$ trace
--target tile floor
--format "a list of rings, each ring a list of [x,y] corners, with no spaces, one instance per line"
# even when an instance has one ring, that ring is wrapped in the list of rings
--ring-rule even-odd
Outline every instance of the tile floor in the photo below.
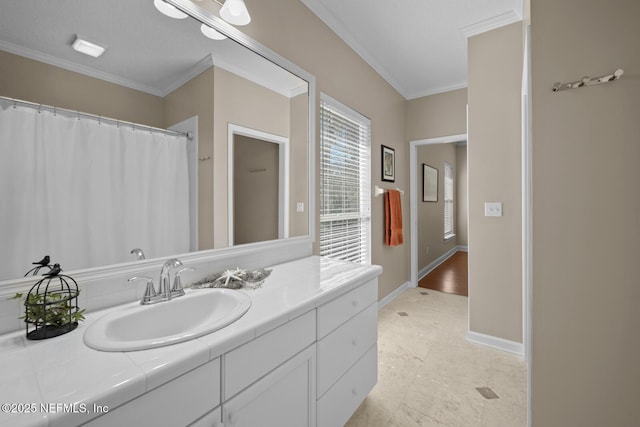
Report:
[[[379,362],[378,383],[346,425],[350,427],[391,427],[435,426],[486,427],[526,427],[526,364],[522,358],[513,354],[471,343],[466,340],[467,324],[467,298],[420,288],[412,288],[403,293],[379,312],[379,338],[378,342]],[[499,397],[487,400],[476,388],[487,387]],[[398,312],[405,312],[408,316],[400,316]]]

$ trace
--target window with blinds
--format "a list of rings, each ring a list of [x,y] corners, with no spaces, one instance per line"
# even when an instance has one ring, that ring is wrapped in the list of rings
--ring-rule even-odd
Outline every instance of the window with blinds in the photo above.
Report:
[[[332,258],[362,263],[370,263],[370,232],[371,226],[370,191],[370,120],[326,95],[322,93],[320,111],[320,240],[320,254]]]
[[[444,167],[444,238],[451,238],[454,234],[454,183],[453,170],[452,166],[445,162]]]

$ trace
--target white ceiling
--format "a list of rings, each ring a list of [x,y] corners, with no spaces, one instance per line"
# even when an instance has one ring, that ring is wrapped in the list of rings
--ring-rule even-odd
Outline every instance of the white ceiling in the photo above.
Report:
[[[25,0],[3,0],[0,9],[0,49],[159,96],[165,95],[214,64],[287,96],[295,95],[306,89],[306,82],[244,47],[231,40],[213,41],[203,36],[200,31],[200,22],[190,18],[181,20],[166,17],[156,10],[151,0]],[[75,52],[71,47],[75,34],[80,34],[90,40],[107,46],[106,53],[97,59]]]
[[[520,20],[523,8],[523,0],[322,0],[300,0],[306,5],[404,97],[410,99],[461,88],[467,86],[467,46],[466,37]]]

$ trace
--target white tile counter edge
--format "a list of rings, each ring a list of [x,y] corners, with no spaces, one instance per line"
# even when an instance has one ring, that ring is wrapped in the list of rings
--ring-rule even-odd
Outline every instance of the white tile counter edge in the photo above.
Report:
[[[89,313],[75,331],[49,340],[31,341],[26,339],[23,331],[0,336],[0,377],[5,384],[0,389],[0,403],[37,405],[36,413],[27,415],[8,412],[4,408],[0,414],[0,424],[44,426],[79,424],[100,415],[92,412],[93,404],[113,409],[289,321],[323,304],[380,275],[382,267],[359,265],[312,256],[271,267],[273,271],[261,289],[243,291],[252,298],[252,306],[244,316],[226,328],[193,340],[170,346],[135,352],[101,352],[87,347],[83,341],[84,332],[92,322],[119,307]],[[76,413],[68,413],[63,410],[44,413],[40,411],[40,404],[83,404]],[[206,288],[190,292],[207,292]],[[86,405],[87,413],[81,411]]]

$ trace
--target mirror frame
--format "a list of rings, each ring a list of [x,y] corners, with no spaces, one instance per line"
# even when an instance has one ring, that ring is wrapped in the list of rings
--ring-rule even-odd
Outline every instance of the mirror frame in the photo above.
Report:
[[[146,270],[161,265],[168,257],[178,257],[186,264],[191,264],[205,262],[269,250],[296,251],[296,255],[292,259],[300,257],[299,249],[301,245],[308,246],[310,256],[316,235],[316,219],[315,215],[316,197],[315,185],[316,177],[315,171],[316,167],[316,83],[315,76],[240,31],[209,11],[188,0],[165,0],[186,13],[192,18],[207,24],[236,42],[304,80],[308,82],[308,211],[308,235],[261,242],[237,245],[237,246],[170,255],[158,258],[95,267],[64,272],[71,275],[78,281],[88,281],[103,280],[130,275],[142,270]],[[33,284],[33,276],[0,280],[0,296],[13,296],[16,292],[20,292]]]

